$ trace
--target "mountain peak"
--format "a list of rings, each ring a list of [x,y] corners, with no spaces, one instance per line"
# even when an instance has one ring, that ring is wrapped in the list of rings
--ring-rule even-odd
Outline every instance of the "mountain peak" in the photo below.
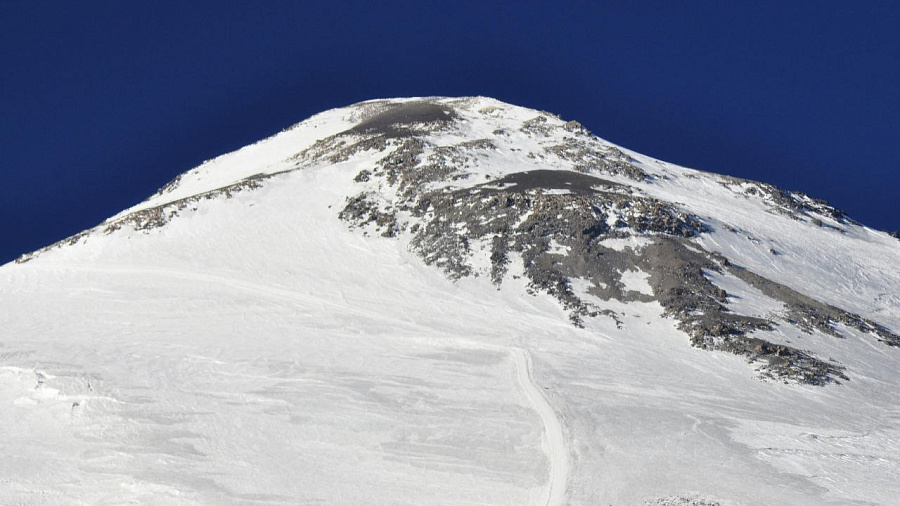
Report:
[[[14,405],[5,442],[66,479],[43,482],[40,473],[16,470],[21,488],[99,502],[123,480],[131,485],[115,501],[165,494],[172,504],[425,503],[691,505],[889,503],[895,495],[897,429],[882,417],[896,405],[900,346],[900,249],[895,238],[867,228],[822,201],[770,185],[676,166],[604,141],[576,121],[483,97],[428,97],[374,100],[323,112],[262,141],[203,163],[162,187],[155,195],[92,228],[0,268],[5,330],[0,394]],[[49,437],[59,451],[51,455],[39,446]]]
[[[359,166],[337,215],[349,228],[390,238],[402,237],[426,264],[439,268],[450,279],[481,275],[499,287],[512,270],[528,280],[528,292],[549,294],[565,308],[573,325],[584,326],[585,318],[609,318],[619,327],[624,326],[617,312],[606,307],[608,302],[655,302],[699,348],[728,351],[746,357],[764,377],[822,385],[849,379],[843,365],[790,344],[801,336],[818,332],[821,339],[845,338],[848,329],[868,335],[872,341],[900,347],[900,337],[881,324],[767,277],[721,247],[709,248],[708,239],[724,228],[731,239],[753,246],[774,242],[750,234],[744,221],[701,212],[688,200],[692,193],[672,194],[697,186],[726,206],[738,199],[756,208],[752,219],[790,220],[796,228],[814,234],[827,228],[840,235],[861,227],[825,203],[761,183],[685,169],[643,157],[595,137],[577,121],[566,121],[553,114],[521,108],[483,97],[450,98],[433,97],[368,101],[318,115],[264,141],[209,162],[178,177],[145,202],[66,243],[74,243],[95,233],[111,234],[121,228],[143,231],[159,228],[203,200],[230,196],[262,187],[288,173],[344,164]],[[740,311],[737,301],[751,293],[775,310],[765,313]],[[778,265],[781,253],[772,245],[765,263]]]

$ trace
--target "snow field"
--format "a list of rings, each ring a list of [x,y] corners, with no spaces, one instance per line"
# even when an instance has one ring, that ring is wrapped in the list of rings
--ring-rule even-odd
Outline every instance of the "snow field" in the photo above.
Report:
[[[518,257],[499,290],[485,275],[452,283],[409,251],[405,242],[349,230],[337,218],[356,176],[376,155],[367,153],[333,166],[317,166],[274,176],[262,188],[225,199],[204,200],[159,230],[94,235],[74,246],[51,250],[25,264],[0,267],[0,450],[0,504],[145,504],[175,505],[370,504],[612,505],[678,504],[678,497],[708,498],[725,506],[789,505],[891,505],[900,494],[897,438],[899,394],[895,351],[852,332],[849,339],[822,339],[775,329],[771,341],[787,341],[843,363],[855,374],[840,387],[819,388],[760,381],[741,357],[695,349],[656,303],[624,303],[591,298],[577,281],[572,287],[598,308],[613,310],[621,324],[603,315],[576,329],[558,303],[546,295],[528,296]],[[897,245],[868,229],[848,225],[844,234],[768,213],[758,202],[734,194],[711,177],[635,155],[650,173],[671,177],[638,186],[648,194],[680,202],[697,214],[740,226],[742,234],[718,228],[698,241],[769,277],[897,328]],[[241,151],[215,159],[191,172],[175,190],[131,209],[140,209],[229,184],[244,177],[293,168],[290,157],[320,138],[353,124],[350,112],[336,109]],[[478,166],[471,183],[532,167],[567,168],[560,160],[527,157],[559,139],[530,137],[515,128],[538,113],[479,97],[462,116],[476,120],[461,133],[434,138],[438,142],[487,137],[504,127],[509,137]],[[738,313],[766,313],[780,308],[734,278],[709,273],[714,282],[738,295],[729,306]],[[634,271],[622,281],[641,292],[646,279]],[[642,244],[623,240],[611,246],[639,248]]]

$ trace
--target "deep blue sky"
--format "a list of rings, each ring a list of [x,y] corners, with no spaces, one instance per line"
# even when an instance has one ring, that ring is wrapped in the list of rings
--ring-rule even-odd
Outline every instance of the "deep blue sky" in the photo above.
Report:
[[[169,179],[205,160],[272,134],[319,111],[372,98],[416,95],[484,95],[578,119],[599,136],[649,155],[686,166],[766,181],[828,200],[870,226],[894,231],[900,224],[900,34],[900,2],[672,2],[480,2],[171,2],[5,2],[0,12],[0,263],[89,227],[148,196]]]

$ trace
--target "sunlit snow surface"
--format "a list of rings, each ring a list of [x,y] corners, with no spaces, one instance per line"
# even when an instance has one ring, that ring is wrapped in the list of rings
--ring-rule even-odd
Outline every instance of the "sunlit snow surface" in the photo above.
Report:
[[[621,325],[602,317],[575,328],[557,301],[541,293],[531,297],[513,268],[499,290],[483,276],[452,281],[408,251],[405,242],[350,231],[337,217],[357,173],[376,154],[365,154],[337,165],[323,164],[277,175],[253,191],[201,201],[160,229],[94,234],[74,245],[50,250],[26,263],[0,267],[0,504],[317,505],[656,505],[669,504],[774,505],[893,505],[900,496],[900,351],[867,338],[818,340],[777,327],[768,338],[809,348],[846,366],[851,380],[825,388],[760,380],[742,357],[693,349],[657,303],[595,301],[621,315]],[[677,202],[706,219],[741,227],[745,235],[715,229],[697,241],[779,282],[898,329],[899,259],[897,240],[857,225],[845,226],[843,234],[775,215],[703,175],[632,154],[652,173],[669,177],[641,185],[642,191]],[[320,138],[345,130],[358,120],[349,109],[327,112],[277,136],[194,169],[176,189],[128,212],[214,189],[252,175],[293,169],[291,157]],[[731,309],[741,314],[778,312],[778,304],[733,277],[713,281],[738,295]],[[480,99],[497,110],[487,120],[466,116],[472,138],[484,137],[499,125],[532,118],[537,112]],[[495,177],[537,162],[503,147],[479,169]],[[630,290],[647,290],[641,272],[629,271]],[[509,139],[525,149],[534,138]],[[642,243],[623,241],[618,247],[641,248]]]

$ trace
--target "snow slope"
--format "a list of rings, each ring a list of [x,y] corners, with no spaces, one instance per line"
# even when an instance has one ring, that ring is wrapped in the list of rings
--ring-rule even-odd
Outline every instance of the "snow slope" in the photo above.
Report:
[[[556,505],[892,505],[900,495],[900,397],[897,350],[854,328],[841,327],[842,339],[804,333],[782,323],[752,335],[801,347],[844,366],[849,380],[822,386],[762,379],[744,356],[698,349],[657,301],[605,299],[589,293],[589,284],[571,284],[584,300],[616,314],[573,325],[561,301],[530,286],[524,267],[513,258],[501,285],[490,282],[486,257],[472,254],[475,275],[452,279],[413,249],[409,232],[382,238],[373,226],[351,227],[337,215],[362,183],[354,180],[385,154],[364,149],[342,160],[297,156],[327,138],[366,121],[400,100],[374,102],[325,112],[264,141],[200,165],[158,194],[78,237],[0,268],[0,450],[0,504],[117,505],[427,504]],[[812,219],[773,212],[771,203],[708,174],[666,164],[622,149],[651,179],[636,181],[623,175],[602,176],[699,215],[711,228],[691,242],[816,299],[869,318],[894,331],[900,329],[900,243],[885,234],[817,212]],[[468,187],[529,169],[571,170],[571,163],[544,151],[560,134],[518,128],[541,113],[485,98],[433,100],[454,107],[457,128],[433,132],[426,150],[474,139],[495,138],[496,149],[467,159],[470,177],[432,186]],[[736,314],[779,314],[780,303],[727,271],[704,274],[729,293]],[[164,209],[162,225],[143,228],[127,218],[151,209]],[[645,238],[607,239],[621,252],[648,248]],[[637,294],[649,289],[643,272],[626,271]]]

